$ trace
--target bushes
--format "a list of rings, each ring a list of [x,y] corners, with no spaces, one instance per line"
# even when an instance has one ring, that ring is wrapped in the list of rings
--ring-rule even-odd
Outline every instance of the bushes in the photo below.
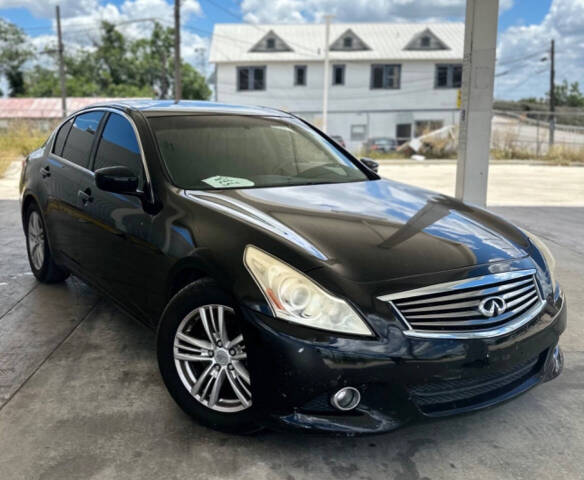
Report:
[[[0,129],[0,177],[4,174],[9,165],[20,157],[25,156],[42,145],[48,137],[48,132],[41,130],[34,125],[25,121],[13,122],[5,129]]]

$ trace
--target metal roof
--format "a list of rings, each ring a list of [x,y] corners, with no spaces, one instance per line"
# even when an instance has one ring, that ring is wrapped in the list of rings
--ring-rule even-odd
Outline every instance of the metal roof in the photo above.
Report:
[[[17,119],[17,118],[28,119],[57,119],[62,117],[61,98],[54,98],[0,98],[0,118]],[[92,97],[69,97],[67,100],[67,108],[68,112],[73,112],[80,109],[97,102],[105,102],[119,100],[114,98]]]
[[[331,44],[350,28],[371,49],[360,51],[329,51],[330,61],[347,60],[428,60],[461,61],[463,57],[464,35],[464,23],[412,23],[408,24],[386,23],[336,23],[331,25],[330,40]],[[210,51],[210,62],[215,63],[243,62],[312,61],[322,61],[325,32],[325,24],[268,25],[236,24],[215,24]],[[414,36],[428,29],[447,46],[448,50],[406,50],[405,48]],[[263,52],[251,52],[250,49],[272,29],[293,51]]]

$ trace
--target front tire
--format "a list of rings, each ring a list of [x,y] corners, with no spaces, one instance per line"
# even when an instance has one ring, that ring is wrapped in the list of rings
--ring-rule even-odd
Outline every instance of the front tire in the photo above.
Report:
[[[35,277],[42,283],[56,283],[64,281],[69,276],[69,272],[57,265],[54,261],[48,244],[46,225],[38,207],[35,203],[31,203],[26,213],[25,220],[25,232],[28,257],[31,270]]]
[[[231,296],[222,290],[211,279],[201,279],[185,287],[172,298],[162,316],[157,335],[157,352],[159,367],[165,384],[173,398],[184,411],[202,424],[211,428],[232,433],[252,433],[259,430],[251,396],[251,381],[247,365],[247,350],[235,304]]]

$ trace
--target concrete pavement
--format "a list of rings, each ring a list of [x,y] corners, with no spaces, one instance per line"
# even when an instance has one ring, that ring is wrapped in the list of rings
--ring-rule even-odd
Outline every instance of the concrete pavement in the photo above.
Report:
[[[63,285],[38,285],[29,274],[17,203],[12,192],[0,200],[0,426],[0,478],[9,480],[30,479],[250,479],[394,479],[398,480],[445,479],[581,479],[584,450],[584,332],[579,312],[584,308],[584,248],[580,239],[584,237],[584,209],[570,204],[552,207],[528,206],[498,207],[493,210],[544,237],[559,262],[557,274],[568,296],[570,325],[561,342],[566,354],[566,368],[562,376],[531,391],[509,403],[487,411],[408,427],[388,435],[358,438],[336,438],[293,434],[265,433],[251,437],[230,436],[206,429],[189,420],[170,399],[158,374],[154,351],[154,335],[119,312],[113,305],[76,279],[70,279]],[[13,188],[0,181],[0,196]]]
[[[489,181],[487,197],[488,207],[517,205],[528,206],[540,205],[553,206],[584,206],[584,166],[567,167],[515,162],[492,162],[489,169]],[[380,162],[380,174],[389,178],[453,196],[455,192],[456,161],[448,161],[406,162],[389,160]]]

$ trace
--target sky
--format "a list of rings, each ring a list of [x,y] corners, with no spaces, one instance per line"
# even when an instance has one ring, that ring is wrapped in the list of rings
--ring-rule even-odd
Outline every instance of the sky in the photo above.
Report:
[[[517,99],[527,97],[543,97],[549,89],[549,45],[552,38],[556,40],[557,81],[584,81],[584,0],[500,0],[500,9],[495,96],[500,99]],[[253,23],[292,23],[319,22],[324,14],[333,13],[337,22],[372,21],[405,22],[464,21],[465,0],[182,0],[182,53],[184,58],[198,68],[211,72],[206,58],[214,23],[248,22]],[[164,24],[173,25],[173,0],[0,0],[0,17],[17,24],[31,37],[31,41],[39,47],[55,43],[54,13],[56,3],[60,4],[66,49],[71,49],[90,44],[99,35],[98,26],[101,19],[116,23],[135,19],[154,18]],[[137,37],[147,35],[151,22],[128,23],[119,27],[127,35]]]

